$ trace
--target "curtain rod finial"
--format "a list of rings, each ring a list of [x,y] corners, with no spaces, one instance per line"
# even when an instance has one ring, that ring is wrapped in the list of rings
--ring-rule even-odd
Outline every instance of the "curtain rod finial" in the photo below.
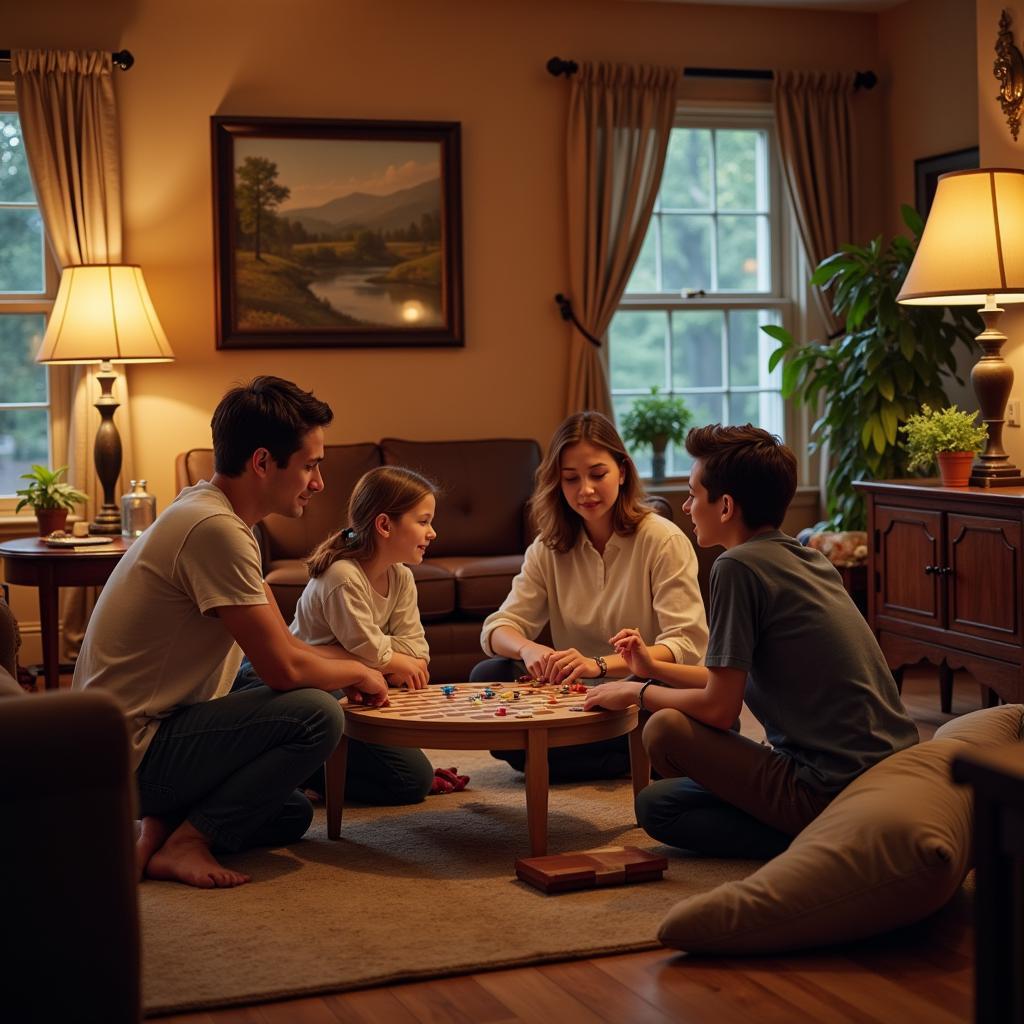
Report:
[[[556,77],[563,74],[568,77],[577,72],[579,67],[577,62],[570,60],[565,60],[556,56],[551,58],[546,64],[546,68],[549,73]]]
[[[113,63],[122,70],[129,70],[135,62],[135,58],[131,52],[127,50],[122,50],[113,53],[112,56]]]

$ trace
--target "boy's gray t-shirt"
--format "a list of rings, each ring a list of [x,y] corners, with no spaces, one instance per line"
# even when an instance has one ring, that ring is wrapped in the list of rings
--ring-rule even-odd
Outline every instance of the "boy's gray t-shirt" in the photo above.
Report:
[[[843,587],[839,573],[820,552],[800,545],[795,539],[776,530],[751,539],[721,554],[711,568],[710,637],[705,665],[747,670],[745,702],[764,728],[771,747],[796,761],[796,776],[811,787],[827,792],[838,791],[871,765],[918,741],[917,728],[902,707],[895,682],[870,628]]]

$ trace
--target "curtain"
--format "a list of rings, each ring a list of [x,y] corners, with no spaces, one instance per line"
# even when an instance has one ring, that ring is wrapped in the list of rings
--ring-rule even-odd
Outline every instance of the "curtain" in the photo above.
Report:
[[[680,70],[669,68],[583,63],[572,80],[567,127],[567,196],[571,298],[577,318],[588,333],[599,339],[606,331],[622,295],[644,239],[661,180],[676,104]],[[576,329],[571,330],[567,413],[591,408],[612,415],[608,383],[598,348]]]
[[[854,76],[847,72],[808,72],[774,71],[773,101],[785,181],[794,207],[801,236],[811,268],[845,244],[853,241],[854,224],[853,203],[853,151],[850,100],[854,90]],[[828,298],[819,288],[814,291],[831,334],[842,326],[832,312]]]
[[[13,50],[11,64],[27,159],[49,241],[58,267],[122,262],[121,180],[118,124],[112,76],[113,66],[110,52]],[[103,491],[95,472],[91,446],[101,419],[93,404],[101,393],[92,366],[50,367],[54,465],[69,464],[68,479],[89,495],[91,509],[99,509]],[[95,599],[95,590],[68,590],[64,603],[65,651],[77,652]],[[131,439],[127,378],[121,373],[114,389],[121,407],[116,417],[125,455],[119,486],[122,491],[130,472]]]

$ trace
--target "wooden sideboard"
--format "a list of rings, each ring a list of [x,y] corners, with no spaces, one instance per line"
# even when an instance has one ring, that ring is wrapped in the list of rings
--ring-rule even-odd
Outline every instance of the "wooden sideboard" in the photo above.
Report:
[[[1024,702],[1024,647],[1022,555],[1024,551],[1024,488],[945,488],[936,480],[860,481],[855,486],[866,495],[869,543],[868,586],[868,620],[898,682],[904,666],[926,660],[938,666],[942,711],[950,711],[953,670],[964,667],[981,686],[1008,702]]]

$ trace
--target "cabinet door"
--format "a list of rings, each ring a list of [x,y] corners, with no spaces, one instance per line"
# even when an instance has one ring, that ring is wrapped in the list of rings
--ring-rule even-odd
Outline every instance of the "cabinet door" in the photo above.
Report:
[[[925,573],[925,567],[941,565],[941,512],[877,504],[875,508],[876,549],[880,558],[876,615],[941,627],[944,609],[942,605],[942,577],[936,573]]]
[[[1022,528],[1019,520],[949,513],[947,520],[947,553],[945,562],[953,571],[946,575],[949,606],[948,627],[951,631],[1019,645],[1022,639],[1020,599]]]

